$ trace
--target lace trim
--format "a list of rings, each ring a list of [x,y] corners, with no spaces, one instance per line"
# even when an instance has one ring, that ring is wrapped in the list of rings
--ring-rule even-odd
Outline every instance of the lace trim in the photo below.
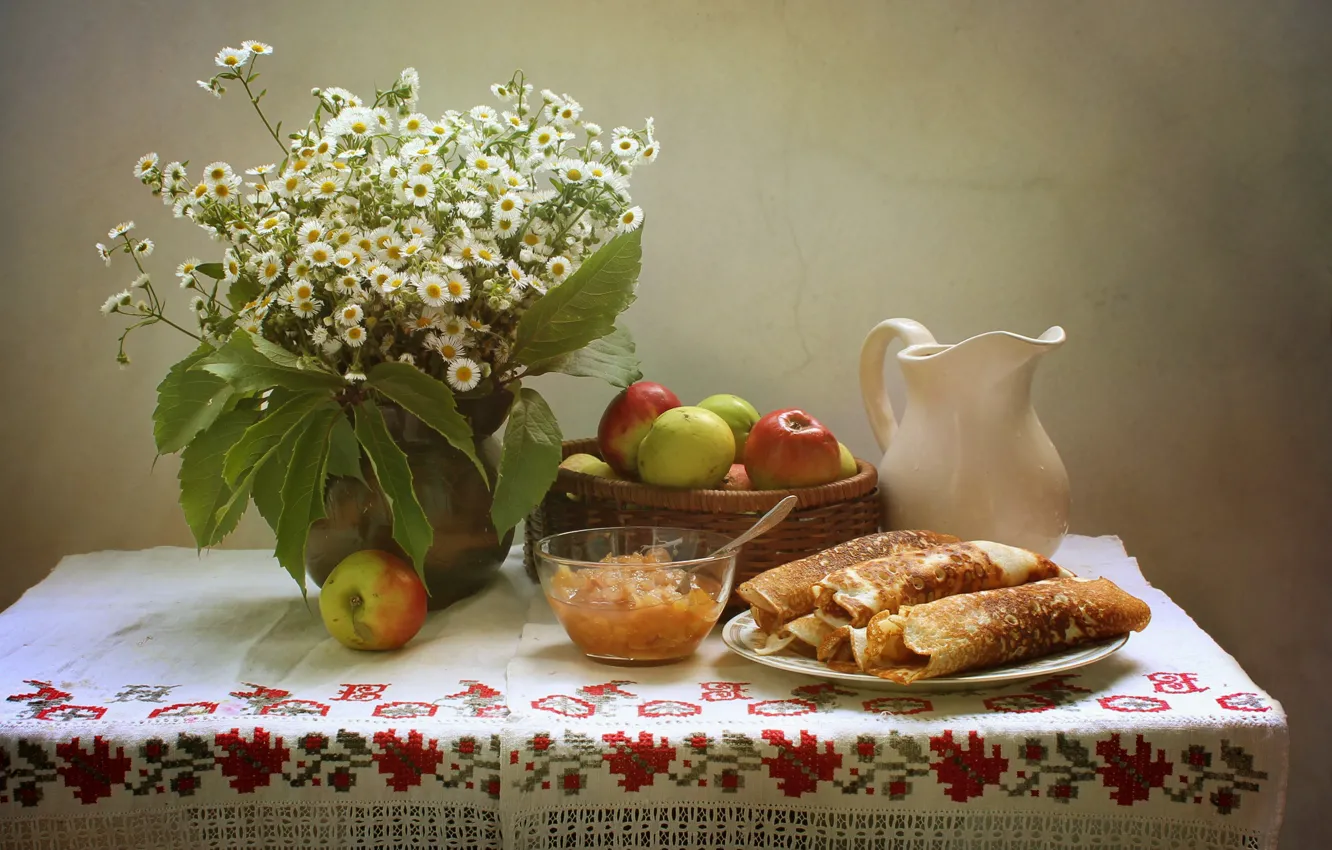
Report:
[[[840,811],[829,809],[799,810],[767,805],[673,805],[552,809],[504,814],[506,846],[519,850],[530,848],[671,848],[675,850],[713,850],[718,847],[853,850],[939,850],[960,847],[976,850],[1223,850],[1276,850],[1276,836],[1199,822],[1155,818],[1054,813]]]
[[[141,850],[178,850],[185,847],[212,850],[257,847],[393,848],[424,847],[464,850],[501,847],[498,812],[473,807],[404,803],[369,804],[342,801],[321,804],[249,803],[242,805],[182,807],[112,813],[96,812],[60,817],[0,819],[0,846],[50,850],[69,848],[137,848]]]

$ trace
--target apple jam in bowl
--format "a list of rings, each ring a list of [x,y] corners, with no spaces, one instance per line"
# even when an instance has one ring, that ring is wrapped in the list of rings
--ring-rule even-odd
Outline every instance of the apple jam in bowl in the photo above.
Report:
[[[665,664],[691,656],[716,623],[728,599],[736,569],[736,554],[708,557],[730,540],[726,536],[707,531],[647,526],[580,530],[546,537],[537,543],[537,570],[546,598],[572,641],[588,658],[612,664]]]

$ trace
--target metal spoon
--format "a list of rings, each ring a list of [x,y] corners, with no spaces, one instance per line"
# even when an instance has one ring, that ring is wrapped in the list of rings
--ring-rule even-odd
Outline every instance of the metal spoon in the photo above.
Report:
[[[797,497],[793,495],[785,497],[759,519],[746,531],[708,556],[709,559],[730,554],[737,550],[744,544],[766,532],[781,522],[795,507],[798,501]]]

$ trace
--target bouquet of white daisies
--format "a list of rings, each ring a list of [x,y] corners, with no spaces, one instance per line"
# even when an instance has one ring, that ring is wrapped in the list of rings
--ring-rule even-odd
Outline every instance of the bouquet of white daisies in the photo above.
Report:
[[[220,98],[230,85],[241,87],[282,157],[242,172],[217,161],[198,171],[150,152],[136,163],[133,173],[181,218],[190,219],[228,247],[213,261],[190,258],[175,267],[176,280],[190,296],[190,319],[168,316],[163,288],[147,270],[155,244],[122,222],[96,248],[108,265],[117,252],[129,256],[137,274],[130,287],[106,300],[102,312],[128,318],[116,357],[126,364],[125,339],[138,327],[164,323],[197,339],[198,348],[170,370],[160,387],[153,428],[159,453],[182,451],[181,502],[200,547],[212,546],[232,530],[252,497],[278,536],[278,559],[301,582],[308,526],[321,514],[326,477],[359,474],[363,457],[392,503],[395,539],[419,567],[432,538],[402,455],[385,426],[380,406],[397,405],[430,426],[486,473],[476,456],[472,428],[457,401],[500,395],[510,407],[501,463],[494,481],[493,523],[501,536],[541,499],[559,465],[561,435],[547,404],[523,379],[551,371],[601,378],[623,387],[640,377],[632,343],[615,319],[632,302],[639,268],[642,210],[632,204],[628,183],[637,166],[654,161],[660,150],[650,118],[642,129],[604,129],[583,119],[581,105],[567,95],[534,91],[521,72],[490,89],[499,103],[431,117],[417,110],[420,77],[412,68],[368,101],[342,88],[313,89],[314,117],[304,128],[286,134],[264,114],[255,62],[273,51],[266,43],[249,41],[217,53],[218,74],[198,85]]]

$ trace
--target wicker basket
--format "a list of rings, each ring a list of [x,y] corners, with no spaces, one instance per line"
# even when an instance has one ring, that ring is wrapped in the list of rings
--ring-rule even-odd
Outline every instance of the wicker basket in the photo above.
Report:
[[[588,528],[645,525],[704,529],[735,537],[752,525],[757,516],[788,495],[798,496],[798,506],[783,522],[743,548],[738,559],[736,585],[768,569],[807,556],[837,544],[878,531],[880,522],[876,469],[864,460],[858,460],[858,472],[852,477],[821,486],[788,490],[740,491],[708,490],[677,490],[597,477],[562,469],[541,504],[526,518],[524,555],[527,572],[535,581],[535,545],[547,535]],[[579,452],[600,456],[594,439],[564,442],[564,458]]]

